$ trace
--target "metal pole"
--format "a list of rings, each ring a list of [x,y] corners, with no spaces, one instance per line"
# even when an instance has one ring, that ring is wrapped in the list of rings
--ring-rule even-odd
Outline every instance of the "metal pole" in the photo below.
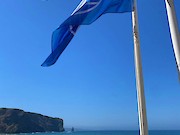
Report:
[[[148,135],[148,128],[146,112],[145,94],[144,93],[144,84],[143,80],[142,67],[141,61],[140,48],[139,34],[138,29],[138,18],[137,9],[136,0],[134,0],[134,9],[132,13],[132,20],[133,28],[134,46],[134,52],[135,62],[136,78],[137,96],[138,103],[139,121],[140,131],[140,135]]]
[[[175,55],[177,67],[178,68],[179,78],[180,76],[180,36],[178,28],[178,24],[177,20],[176,15],[174,4],[174,0],[165,0],[167,11],[168,16],[169,24],[171,35],[171,37],[173,45]]]

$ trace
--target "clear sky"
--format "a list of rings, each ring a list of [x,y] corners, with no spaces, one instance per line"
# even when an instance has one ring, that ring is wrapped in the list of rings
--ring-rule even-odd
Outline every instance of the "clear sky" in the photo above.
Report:
[[[35,112],[50,116],[63,118],[65,127],[72,127],[84,129],[138,129],[138,120],[135,79],[132,32],[131,13],[119,14],[107,14],[103,16],[91,25],[81,27],[72,41],[54,66],[48,68],[44,68],[40,66],[50,53],[51,34],[72,12],[81,0],[51,0],[47,1],[39,0],[0,0],[0,84],[0,107],[20,108],[26,111]],[[150,129],[180,129],[180,87],[171,41],[168,24],[164,0],[138,0],[139,24],[145,89],[147,108],[148,123]],[[180,23],[180,0],[175,0],[178,19]]]

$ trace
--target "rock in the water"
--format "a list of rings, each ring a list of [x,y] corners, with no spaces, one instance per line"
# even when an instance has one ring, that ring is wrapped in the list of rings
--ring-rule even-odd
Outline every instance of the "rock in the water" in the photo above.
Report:
[[[63,120],[59,118],[54,118],[35,113],[26,112],[22,111],[24,110],[16,109],[0,108],[0,133],[23,133],[42,132],[60,132],[64,131],[63,124]]]

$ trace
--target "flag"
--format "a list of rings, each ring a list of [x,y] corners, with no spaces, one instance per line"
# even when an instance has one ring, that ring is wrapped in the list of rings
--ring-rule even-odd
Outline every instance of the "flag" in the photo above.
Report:
[[[64,21],[53,33],[52,35],[51,46],[52,51],[48,58],[46,59],[42,65],[43,66],[45,67],[50,66],[54,64],[65,49],[70,42],[74,36],[80,25],[88,25],[92,23],[98,19],[101,15],[108,13],[119,13],[132,12],[133,8],[133,4],[134,0],[82,0],[78,6],[74,11],[69,18]]]

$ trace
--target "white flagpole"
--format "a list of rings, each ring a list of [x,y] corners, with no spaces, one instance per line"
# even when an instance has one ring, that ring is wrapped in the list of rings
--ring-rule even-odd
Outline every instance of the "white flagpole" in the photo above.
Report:
[[[167,11],[168,16],[169,24],[171,35],[173,46],[175,55],[176,61],[177,66],[179,75],[180,75],[180,34],[178,28],[178,24],[177,20],[176,15],[174,4],[174,0],[165,0]]]
[[[138,20],[137,5],[136,0],[134,0],[134,8],[132,14],[133,33],[134,41],[134,52],[135,62],[136,78],[137,96],[138,103],[139,121],[140,131],[140,135],[148,135],[148,128],[146,112],[145,94],[144,93],[144,84],[143,80],[142,67],[141,61],[140,48],[139,34],[138,29]]]

